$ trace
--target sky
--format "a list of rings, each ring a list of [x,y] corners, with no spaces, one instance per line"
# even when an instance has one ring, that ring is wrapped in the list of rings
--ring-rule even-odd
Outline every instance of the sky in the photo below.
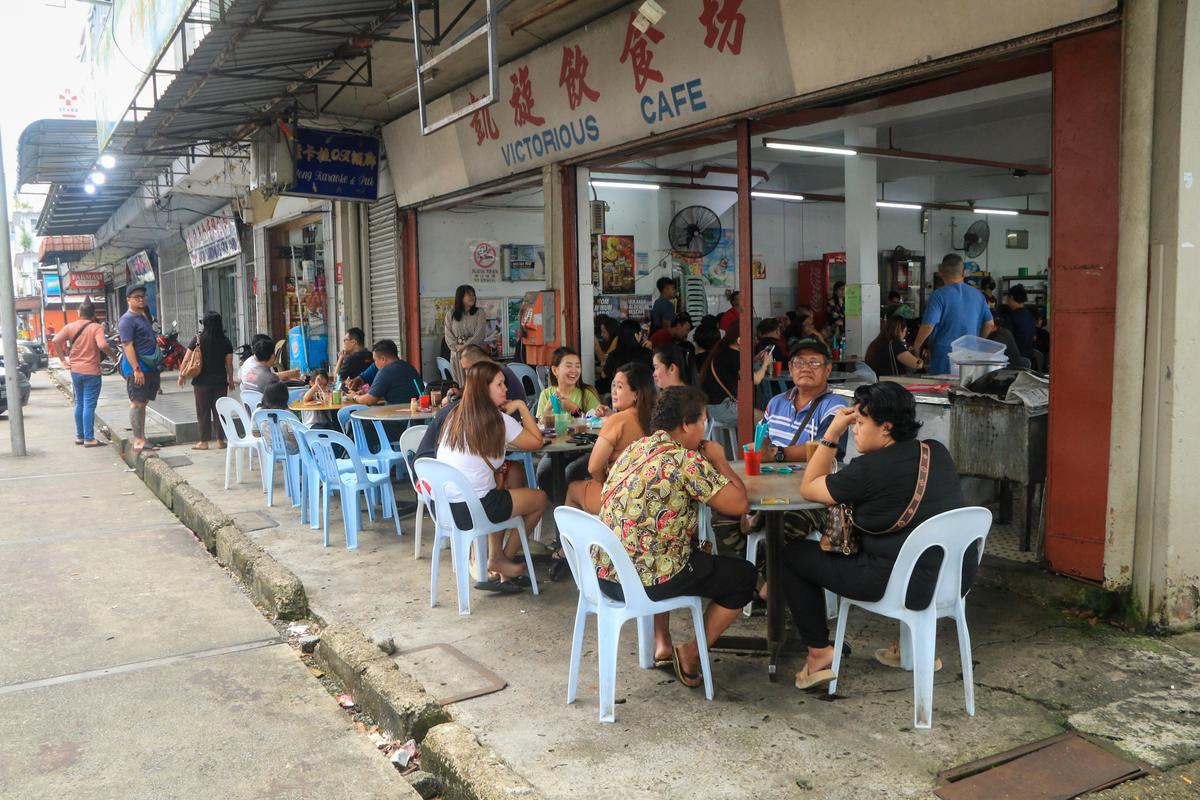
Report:
[[[93,118],[89,70],[80,61],[80,44],[90,5],[79,0],[0,0],[0,75],[4,76],[0,91],[0,133],[3,139],[3,158],[10,205],[16,186],[16,159],[18,138],[28,123],[45,118],[61,119],[59,94],[69,90],[78,96],[79,119]],[[41,205],[47,185],[31,185],[21,197],[37,207]]]

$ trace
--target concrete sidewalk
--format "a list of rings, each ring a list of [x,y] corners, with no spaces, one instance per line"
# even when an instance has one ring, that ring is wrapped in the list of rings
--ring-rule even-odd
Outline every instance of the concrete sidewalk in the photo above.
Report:
[[[637,669],[634,629],[626,627],[619,652],[616,725],[598,725],[595,635],[591,625],[585,643],[578,702],[565,705],[567,662],[577,593],[572,582],[550,583],[540,567],[541,596],[473,593],[471,616],[458,616],[448,553],[443,555],[437,608],[429,608],[430,524],[420,560],[413,560],[412,517],[403,518],[404,536],[397,539],[388,520],[365,525],[356,551],[345,550],[337,504],[331,504],[331,548],[322,548],[320,532],[299,524],[277,477],[276,506],[267,510],[257,472],[229,490],[223,490],[224,452],[195,452],[183,446],[164,449],[163,456],[186,456],[172,471],[238,523],[243,532],[301,581],[311,609],[329,625],[349,625],[377,638],[393,637],[400,650],[391,661],[441,699],[485,688],[493,672],[508,683],[503,690],[447,704],[448,711],[548,798],[589,798],[616,793],[628,798],[909,798],[928,797],[941,771],[1073,729],[1090,732],[1145,765],[1166,769],[1200,758],[1200,721],[1193,711],[1200,696],[1196,635],[1166,640],[1127,634],[995,588],[977,585],[968,602],[975,661],[977,716],[965,715],[953,625],[942,623],[937,650],[947,667],[936,675],[933,730],[912,730],[912,676],[877,664],[870,654],[896,636],[895,624],[852,611],[847,638],[855,653],[845,661],[837,699],[797,692],[788,677],[802,663],[798,651],[783,659],[780,683],[768,683],[763,658],[719,653],[714,656],[716,701],[680,686],[668,672]],[[765,622],[760,616],[737,622],[732,632],[761,634]],[[691,636],[681,618],[673,620],[677,642]],[[411,491],[402,486],[397,496],[412,499]]]
[[[7,798],[291,798],[414,798],[418,796],[339,707],[242,591],[110,448],[88,449],[74,446],[70,404],[40,371],[25,416],[29,457],[11,457],[7,419],[0,421],[0,544],[0,713],[5,733],[0,739],[0,797]]]

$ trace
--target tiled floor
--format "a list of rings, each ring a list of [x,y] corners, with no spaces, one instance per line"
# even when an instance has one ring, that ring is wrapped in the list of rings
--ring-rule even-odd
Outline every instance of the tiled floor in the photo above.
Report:
[[[1027,563],[1037,563],[1039,559],[1036,552],[1036,542],[1032,544],[1035,548],[1027,552],[1020,551],[1020,528],[1016,526],[995,525],[989,535],[986,544],[985,552],[989,555],[1009,560]]]

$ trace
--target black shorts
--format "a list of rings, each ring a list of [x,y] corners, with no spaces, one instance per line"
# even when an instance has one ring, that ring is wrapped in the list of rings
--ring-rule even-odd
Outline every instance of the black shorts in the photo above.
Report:
[[[134,374],[126,375],[128,397],[131,401],[141,403],[148,403],[156,398],[160,389],[160,371],[143,371],[144,379],[142,386],[137,386],[134,381]]]
[[[722,607],[730,609],[739,609],[750,603],[754,596],[757,580],[757,572],[755,566],[745,559],[727,556],[713,555],[698,549],[693,549],[687,565],[678,573],[663,583],[646,587],[646,594],[651,601],[658,601],[676,597],[691,595],[709,598]],[[621,584],[601,578],[599,582],[601,590],[610,597],[619,601],[624,600]]]
[[[493,489],[481,498],[480,502],[489,521],[495,523],[504,522],[513,517],[513,505],[511,493],[507,490]],[[461,530],[469,530],[473,525],[467,503],[450,503],[456,527]]]

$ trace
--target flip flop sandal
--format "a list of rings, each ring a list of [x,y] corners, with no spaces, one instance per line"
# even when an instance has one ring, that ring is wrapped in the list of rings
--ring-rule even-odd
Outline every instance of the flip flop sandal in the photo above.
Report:
[[[569,565],[565,558],[552,561],[549,570],[549,574],[550,580],[556,582],[562,580],[569,571]]]
[[[824,687],[838,676],[830,669],[826,668],[811,674],[809,674],[807,664],[800,672],[796,673],[795,684],[796,688],[803,690],[819,689]]]
[[[80,446],[84,445],[84,440],[82,439],[75,439],[73,444]]]
[[[693,674],[684,672],[679,658],[678,645],[672,649],[672,663],[675,675],[679,683],[690,689],[698,689],[702,684],[701,676],[697,674]],[[689,683],[688,680],[695,681],[695,683]]]
[[[86,448],[90,448],[105,447],[104,443],[100,442],[96,440],[92,440],[91,442],[85,442],[82,446]]]
[[[897,649],[890,647],[876,650],[874,653],[874,657],[877,662],[887,667],[898,669],[902,667],[900,657]],[[940,657],[935,657],[934,670],[936,672],[941,670],[943,665]]]
[[[522,588],[528,588],[532,586],[532,583],[530,579],[527,575],[518,575],[506,581]]]
[[[521,593],[525,590],[511,579],[507,581],[502,581],[498,583],[497,593],[501,594],[512,595]]]

